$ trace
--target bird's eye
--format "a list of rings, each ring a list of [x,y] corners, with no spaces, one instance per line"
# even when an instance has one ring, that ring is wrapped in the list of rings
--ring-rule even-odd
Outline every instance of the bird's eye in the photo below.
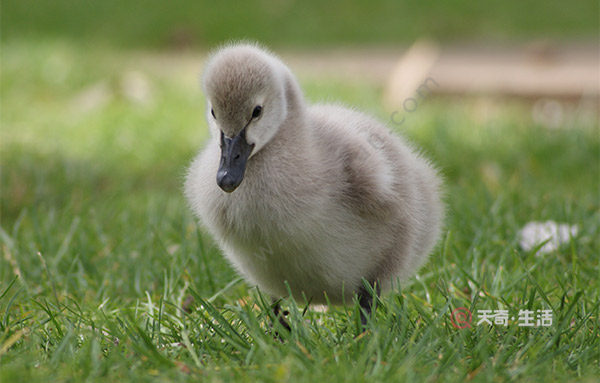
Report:
[[[214,111],[215,110],[211,108],[211,113],[214,119],[216,120],[216,116]]]
[[[261,115],[262,111],[262,106],[258,105],[260,106],[256,106],[253,111],[252,116],[253,119],[257,118]]]

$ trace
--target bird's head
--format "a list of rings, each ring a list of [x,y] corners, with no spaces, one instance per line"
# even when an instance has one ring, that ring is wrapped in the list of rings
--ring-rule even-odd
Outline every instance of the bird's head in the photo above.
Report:
[[[270,54],[252,45],[234,45],[219,50],[210,58],[204,72],[203,85],[207,100],[207,118],[212,134],[216,135],[221,145],[221,158],[217,176],[217,185],[226,192],[233,192],[242,182],[248,160],[257,153],[274,137],[287,115],[287,106],[283,64]]]

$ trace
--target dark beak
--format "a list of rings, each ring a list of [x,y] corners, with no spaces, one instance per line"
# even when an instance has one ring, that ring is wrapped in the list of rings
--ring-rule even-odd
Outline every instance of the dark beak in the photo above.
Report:
[[[232,138],[227,138],[221,131],[221,154],[220,165],[216,177],[218,186],[226,192],[231,193],[240,185],[244,177],[247,161],[255,145],[249,145],[246,139],[246,127],[238,135]]]

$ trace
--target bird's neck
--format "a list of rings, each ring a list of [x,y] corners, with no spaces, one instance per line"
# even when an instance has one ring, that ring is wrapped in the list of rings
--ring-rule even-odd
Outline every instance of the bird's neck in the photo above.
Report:
[[[303,114],[305,107],[303,95],[300,87],[297,81],[291,72],[286,68],[284,75],[284,86],[285,96],[287,103],[287,109],[288,115],[293,115],[290,117],[295,117],[295,115]]]
[[[307,136],[308,132],[306,124],[306,107],[303,95],[300,86],[291,72],[286,68],[284,75],[284,88],[287,105],[287,115],[276,135],[279,139],[292,144],[298,148],[304,148],[308,143]]]

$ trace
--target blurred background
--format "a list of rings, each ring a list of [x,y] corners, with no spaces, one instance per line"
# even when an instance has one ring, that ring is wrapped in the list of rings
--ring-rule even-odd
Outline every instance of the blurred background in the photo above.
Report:
[[[165,286],[164,270],[176,280],[186,279],[207,293],[229,282],[235,275],[208,240],[205,246],[182,196],[182,183],[186,167],[207,137],[204,100],[197,81],[207,52],[228,41],[242,39],[257,41],[280,54],[298,76],[307,98],[312,101],[340,101],[371,113],[420,146],[440,168],[447,180],[450,211],[448,227],[455,229],[454,240],[466,253],[472,238],[486,236],[505,244],[513,241],[519,228],[533,218],[585,223],[591,233],[597,233],[598,187],[599,154],[598,121],[598,1],[475,1],[451,0],[432,4],[418,0],[348,1],[183,1],[135,0],[129,1],[3,0],[1,6],[0,139],[1,161],[1,234],[4,256],[0,263],[0,277],[6,281],[16,272],[37,291],[43,272],[36,254],[46,255],[60,289],[76,295],[118,296],[124,300]],[[495,221],[486,221],[491,208],[502,217]]]
[[[156,0],[135,0],[125,3],[116,0],[96,1],[67,1],[6,0],[2,6],[2,35],[4,41],[29,39],[44,40],[60,39],[83,44],[102,45],[126,48],[175,49],[207,49],[230,39],[253,39],[275,48],[305,47],[310,48],[367,45],[405,45],[424,37],[447,43],[466,42],[494,42],[511,43],[534,39],[547,39],[570,42],[582,39],[592,43],[597,42],[598,26],[598,2],[589,0],[578,1],[567,5],[560,0],[538,1],[508,1],[492,0],[484,3],[459,0],[451,0],[434,6],[415,0],[398,1],[384,0],[367,2],[358,0],[321,2],[316,0],[298,1],[289,0],[277,1],[267,0],[242,2],[226,0],[220,2],[179,0],[167,2]]]

